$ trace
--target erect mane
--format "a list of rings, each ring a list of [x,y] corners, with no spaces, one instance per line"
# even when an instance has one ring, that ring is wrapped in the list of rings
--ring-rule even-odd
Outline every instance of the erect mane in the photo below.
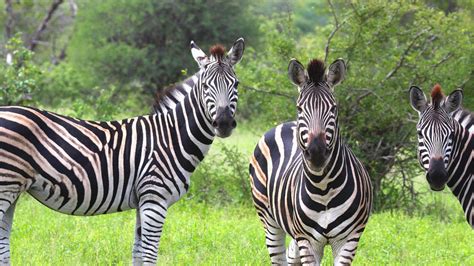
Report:
[[[161,113],[174,108],[178,103],[184,99],[187,94],[191,91],[197,79],[196,74],[179,83],[173,84],[165,88],[160,90],[156,90],[154,97],[153,108],[155,113]]]
[[[323,61],[318,59],[314,59],[309,62],[309,63],[307,67],[307,70],[310,81],[315,82],[313,83],[318,83],[324,80],[325,69],[326,69]]]
[[[441,102],[444,98],[444,94],[443,93],[440,85],[438,84],[436,84],[433,88],[431,92],[431,97],[432,103],[435,108],[439,107]]]
[[[175,88],[175,84],[171,85],[170,85],[161,90],[156,90],[156,91],[154,95],[154,99],[153,108],[156,109],[165,98],[166,97],[172,94],[172,92]]]
[[[226,50],[224,46],[220,44],[216,44],[211,47],[209,51],[210,53],[210,55],[214,57],[220,61],[225,55]]]

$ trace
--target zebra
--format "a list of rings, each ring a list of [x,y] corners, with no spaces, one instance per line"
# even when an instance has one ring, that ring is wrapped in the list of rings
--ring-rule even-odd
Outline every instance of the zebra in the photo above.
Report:
[[[192,41],[191,52],[199,67],[199,71],[184,82],[167,91],[158,99],[153,114],[117,121],[103,122],[81,120],[30,107],[12,106],[0,106],[0,264],[10,264],[10,250],[9,243],[15,205],[20,194],[26,192],[51,209],[67,214],[85,216],[104,214],[136,209],[135,236],[132,255],[134,265],[156,264],[159,243],[168,208],[188,191],[191,175],[208,151],[215,137],[228,137],[236,126],[235,115],[238,96],[238,80],[233,68],[242,58],[244,50],[244,39],[236,40],[228,53],[221,45],[212,46],[209,57]]]
[[[409,90],[411,107],[418,112],[419,120],[416,126],[418,142],[418,157],[420,165],[426,172],[426,178],[432,191],[442,191],[447,184],[463,208],[466,220],[474,230],[474,124],[473,113],[461,107],[463,96],[462,89],[457,89],[445,97],[439,84],[435,84],[431,92],[431,102],[429,103],[426,96],[418,86],[411,86]]]
[[[264,226],[266,237],[266,244],[272,264],[320,264],[326,243],[332,247],[335,264],[350,264],[354,258],[358,243],[368,220],[372,205],[372,191],[371,182],[367,171],[350,149],[341,139],[339,131],[337,114],[338,110],[332,88],[337,85],[344,79],[346,71],[345,62],[341,59],[334,61],[329,67],[327,75],[323,61],[312,59],[305,70],[303,65],[294,58],[289,62],[288,75],[293,84],[298,87],[299,95],[297,102],[297,120],[281,124],[266,132],[259,141],[251,158],[249,168],[253,201],[258,215]],[[287,233],[292,238],[287,251],[285,247],[285,239]]]

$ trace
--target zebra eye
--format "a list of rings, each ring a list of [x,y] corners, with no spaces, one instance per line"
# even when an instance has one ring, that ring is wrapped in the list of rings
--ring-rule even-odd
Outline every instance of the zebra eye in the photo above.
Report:
[[[335,105],[333,106],[332,106],[330,110],[332,113],[336,113],[337,109],[337,106]]]
[[[297,106],[297,110],[299,114],[300,113],[304,111],[302,109],[301,106]]]
[[[421,132],[422,131],[417,131],[418,136],[419,138],[423,138],[423,136]]]

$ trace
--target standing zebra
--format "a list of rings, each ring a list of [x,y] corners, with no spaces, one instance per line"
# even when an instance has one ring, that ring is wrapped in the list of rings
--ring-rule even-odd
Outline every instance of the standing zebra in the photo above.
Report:
[[[463,96],[462,90],[455,90],[447,98],[443,94],[440,85],[436,84],[432,90],[431,95],[431,103],[428,103],[425,95],[420,88],[413,86],[410,89],[410,98],[411,106],[419,113],[419,120],[417,125],[418,139],[418,156],[420,164],[426,172],[426,178],[432,190],[437,191],[443,190],[446,184],[458,199],[464,211],[465,217],[474,230],[474,123],[473,114],[469,111],[461,109],[461,105]]]
[[[168,90],[155,106],[155,114],[136,117],[120,121],[103,122],[85,121],[27,107],[0,107],[0,264],[10,264],[9,240],[15,204],[20,194],[25,191],[53,210],[72,215],[95,215],[137,209],[134,247],[132,253],[134,264],[156,264],[159,243],[168,207],[184,195],[188,190],[191,175],[210,147],[215,136],[228,137],[236,124],[234,116],[236,110],[238,81],[232,67],[241,60],[244,50],[244,40],[240,37],[226,55],[223,46],[215,46],[211,49],[209,58],[195,43],[191,41],[191,51],[200,68],[199,72],[173,90]]]
[[[298,116],[296,121],[281,124],[267,132],[260,140],[254,151],[249,167],[253,199],[258,214],[264,226],[266,234],[266,244],[273,264],[299,263],[308,264],[320,264],[326,243],[332,246],[335,264],[350,264],[354,258],[358,242],[368,220],[372,202],[372,190],[369,176],[362,164],[341,140],[337,119],[337,107],[332,89],[343,80],[346,70],[344,61],[339,59],[331,64],[327,76],[323,61],[314,60],[310,62],[306,71],[298,60],[292,59],[289,64],[289,78],[298,87],[299,95],[297,102]],[[285,245],[285,237],[288,233],[292,239],[286,256]]]

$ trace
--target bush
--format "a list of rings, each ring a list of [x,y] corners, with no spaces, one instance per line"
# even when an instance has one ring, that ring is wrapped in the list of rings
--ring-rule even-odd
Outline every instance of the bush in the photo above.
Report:
[[[34,93],[36,93],[38,89],[37,83],[41,76],[41,72],[38,66],[32,61],[33,53],[24,47],[21,38],[21,34],[17,34],[16,36],[11,38],[6,45],[6,54],[2,57],[8,59],[0,64],[0,105],[22,105],[34,102]]]

